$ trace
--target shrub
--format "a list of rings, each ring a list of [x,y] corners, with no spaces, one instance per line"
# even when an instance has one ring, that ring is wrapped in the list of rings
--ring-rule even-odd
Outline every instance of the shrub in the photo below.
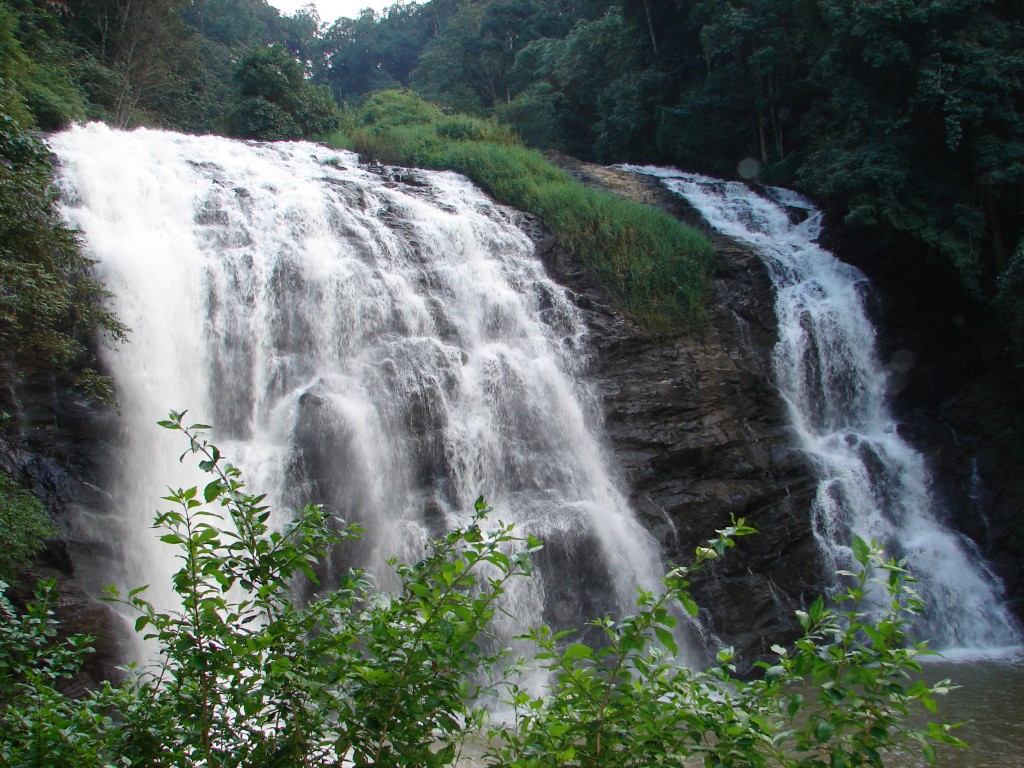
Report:
[[[34,600],[23,614],[16,610],[3,592],[7,585],[0,581],[0,767],[9,768],[28,766],[74,766],[78,768],[98,768],[112,764],[107,758],[112,737],[117,732],[108,712],[119,696],[110,686],[77,699],[66,696],[62,690],[80,668],[85,657],[91,650],[89,637],[80,635],[63,642],[57,641],[58,627],[52,611],[56,595],[53,582],[40,582]]]
[[[146,765],[155,759],[220,766],[332,764],[347,754],[355,765],[439,765],[451,763],[467,724],[479,722],[472,673],[497,661],[481,640],[508,579],[527,572],[526,554],[537,543],[529,540],[518,554],[507,553],[518,541],[505,524],[486,531],[482,526],[488,507],[479,500],[472,523],[443,537],[414,565],[391,562],[401,586],[392,594],[376,594],[363,572],[349,572],[336,587],[300,607],[290,600],[290,587],[300,576],[316,584],[315,566],[330,545],[352,538],[356,529],[330,522],[319,507],[306,507],[284,531],[272,530],[263,496],[248,494],[236,468],[224,462],[218,449],[205,441],[203,425],[183,426],[181,414],[173,414],[162,426],[183,433],[211,481],[203,488],[178,489],[165,498],[176,506],[156,519],[164,542],[179,549],[182,566],[173,579],[181,610],[160,613],[136,590],[119,599],[140,614],[135,627],[160,644],[163,665],[138,677],[124,728],[128,757]]]
[[[592,622],[603,633],[601,646],[567,642],[570,633],[553,634],[545,626],[527,633],[538,649],[537,658],[555,682],[542,698],[510,686],[515,721],[494,731],[491,766],[540,768],[678,765],[686,758],[698,758],[707,766],[778,766],[784,768],[882,766],[884,754],[910,742],[919,744],[929,765],[936,765],[933,742],[965,747],[946,726],[930,723],[920,730],[909,727],[905,717],[920,708],[935,712],[934,696],[947,692],[949,680],[930,687],[916,676],[922,671],[917,658],[926,653],[925,643],[912,643],[905,630],[922,607],[903,564],[886,558],[881,547],[854,538],[854,552],[862,570],[844,575],[851,583],[836,599],[839,610],[829,610],[820,598],[798,616],[805,633],[791,649],[773,645],[774,663],[758,662],[764,674],[754,681],[735,678],[730,647],[718,652],[716,664],[706,670],[691,670],[674,663],[677,652],[673,631],[680,608],[695,616],[697,609],[688,595],[688,576],[733,546],[733,537],[753,532],[741,519],[696,553],[695,565],[670,571],[663,595],[640,594],[637,614],[616,620],[608,617]],[[868,598],[877,588],[885,598],[876,604]]]
[[[454,764],[462,738],[483,728],[484,715],[475,702],[483,691],[507,690],[515,721],[494,729],[488,764],[520,768],[677,765],[692,756],[711,766],[882,766],[885,750],[914,739],[934,766],[933,742],[960,744],[943,725],[911,730],[904,718],[918,704],[934,712],[934,696],[947,688],[913,680],[924,645],[910,643],[905,626],[921,607],[903,564],[885,558],[880,548],[855,539],[854,552],[863,569],[849,579],[834,611],[819,600],[798,616],[806,634],[791,648],[776,647],[759,680],[736,679],[729,648],[718,653],[718,664],[702,672],[679,667],[673,629],[681,612],[696,614],[687,579],[752,531],[740,519],[696,552],[695,565],[670,571],[662,594],[641,592],[636,615],[595,620],[604,642],[592,646],[541,626],[524,635],[537,646],[536,663],[550,674],[549,690],[538,697],[519,687],[521,662],[507,667],[507,683],[479,683],[481,670],[501,670],[502,651],[487,651],[488,628],[508,579],[529,576],[529,556],[540,542],[516,538],[507,524],[485,530],[486,504],[478,500],[471,523],[440,538],[415,565],[392,563],[401,586],[391,594],[375,594],[365,573],[351,571],[334,590],[297,606],[289,589],[300,576],[315,583],[317,563],[331,545],[356,535],[353,528],[331,523],[318,507],[306,507],[285,530],[273,529],[263,496],[248,493],[239,474],[205,438],[205,425],[184,426],[183,414],[173,413],[163,426],[182,433],[210,480],[205,486],[173,490],[166,498],[174,507],[157,518],[165,543],[177,549],[181,567],[172,580],[181,607],[164,613],[143,599],[144,587],[114,598],[138,613],[136,629],[158,644],[162,660],[116,689],[110,685],[74,701],[61,693],[60,684],[76,672],[90,643],[84,636],[57,643],[50,585],[43,585],[24,617],[0,594],[0,765],[295,766],[441,766]],[[879,607],[869,601],[880,589],[885,598]]]
[[[29,564],[32,558],[42,547],[47,539],[56,536],[58,532],[42,504],[36,497],[16,483],[5,473],[0,470],[0,580],[11,582],[20,570]]]
[[[0,378],[16,375],[15,369],[73,371],[73,381],[82,389],[100,397],[109,397],[109,379],[86,366],[91,357],[79,339],[97,327],[104,330],[114,339],[124,340],[127,330],[103,305],[107,293],[90,272],[92,263],[81,251],[80,244],[59,215],[46,148],[0,103],[0,351]],[[4,85],[0,80],[0,97]]]

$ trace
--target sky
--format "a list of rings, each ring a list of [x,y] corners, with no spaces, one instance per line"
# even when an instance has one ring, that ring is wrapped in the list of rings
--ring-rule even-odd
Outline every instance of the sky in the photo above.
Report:
[[[329,23],[340,17],[354,18],[358,16],[361,9],[368,7],[374,8],[378,12],[393,4],[394,0],[313,0],[318,12],[321,21]],[[268,0],[269,4],[277,8],[284,14],[290,14],[307,4],[308,0]]]

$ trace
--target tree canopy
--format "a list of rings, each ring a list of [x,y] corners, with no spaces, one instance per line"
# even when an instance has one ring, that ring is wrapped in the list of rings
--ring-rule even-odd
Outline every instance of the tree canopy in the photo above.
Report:
[[[1003,319],[1008,338],[1019,338],[1024,307],[1019,298],[1024,195],[1024,7],[1008,0],[675,0],[436,0],[396,3],[379,14],[367,9],[354,19],[320,20],[312,6],[287,17],[263,0],[80,0],[1,0],[0,34],[17,45],[5,45],[4,72],[34,124],[50,130],[82,117],[266,139],[309,137],[329,132],[337,123],[333,100],[355,109],[373,92],[407,86],[445,111],[497,118],[537,148],[558,150],[601,162],[655,162],[734,177],[740,164],[756,180],[796,187],[815,198],[856,234],[922,264],[940,264],[958,275],[964,291]]]

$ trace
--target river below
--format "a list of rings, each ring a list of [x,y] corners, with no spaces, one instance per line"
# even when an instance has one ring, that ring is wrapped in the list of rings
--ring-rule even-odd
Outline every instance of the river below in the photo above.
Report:
[[[968,750],[942,747],[937,750],[939,768],[1021,768],[1024,764],[1024,660],[1018,659],[1011,661],[934,662],[925,666],[925,677],[932,682],[948,678],[958,687],[938,700],[939,709],[938,716],[944,721],[964,724],[954,733],[971,746]],[[918,768],[927,765],[918,752],[891,763],[900,768]]]

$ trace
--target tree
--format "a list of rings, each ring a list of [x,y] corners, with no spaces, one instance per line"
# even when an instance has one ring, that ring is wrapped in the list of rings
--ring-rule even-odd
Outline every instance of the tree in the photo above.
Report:
[[[1024,27],[1019,10],[987,0],[966,0],[879,4],[866,2],[840,3],[823,0],[819,5],[826,33],[815,53],[811,80],[822,94],[806,113],[803,139],[808,149],[797,178],[817,197],[843,206],[849,224],[878,227],[906,234],[956,267],[966,288],[978,298],[991,298],[998,290],[996,284],[1011,262],[1021,230],[1024,181],[1024,156],[1019,149],[1024,138]]]
[[[62,39],[62,29],[57,9],[48,5],[25,0],[7,0],[0,3],[0,75],[17,93],[32,117],[22,116],[23,123],[26,119],[45,130],[56,130],[65,126],[72,120],[84,118],[86,111],[85,99],[75,86],[76,51]]]
[[[304,68],[283,46],[254,47],[238,63],[234,77],[241,99],[229,117],[230,133],[239,137],[265,140],[294,139],[328,133],[336,128],[339,120],[335,103],[328,88],[306,82]]]
[[[188,0],[82,0],[75,8],[73,17],[84,42],[91,47],[100,61],[111,70],[115,79],[112,91],[105,94],[114,125],[125,128],[135,117],[138,108],[168,85],[174,74],[177,52],[185,35],[179,13],[190,4]]]
[[[0,379],[10,384],[10,378],[34,371],[69,373],[78,386],[100,397],[109,396],[109,381],[87,365],[91,358],[81,341],[98,328],[114,339],[123,341],[128,330],[102,305],[107,293],[91,273],[91,261],[85,257],[74,234],[65,225],[59,213],[46,147],[20,126],[18,96],[0,85],[0,162],[0,350]]]
[[[523,106],[539,97],[541,84],[557,95],[561,113],[555,119],[547,118],[546,123],[557,122],[561,132],[554,147],[584,158],[614,161],[639,156],[647,160],[650,142],[643,138],[651,128],[663,80],[651,66],[650,52],[644,49],[644,35],[627,22],[618,7],[612,7],[601,18],[577,23],[564,38],[546,37],[531,42],[518,52],[509,79],[516,95],[511,105],[500,108],[499,113],[512,121],[512,126],[529,136],[532,132],[530,112]],[[553,97],[547,96],[547,104],[554,104]]]
[[[266,16],[258,11],[258,4],[250,0],[198,0],[190,5],[183,15],[184,19],[191,24],[205,37],[229,48],[245,47],[269,42],[271,38]]]
[[[373,91],[409,85],[411,73],[433,33],[430,18],[424,9],[414,3],[396,3],[388,8],[379,16],[369,9],[364,10],[356,19],[341,18],[328,27],[322,39],[318,57],[314,62],[314,80],[331,86],[340,100],[357,98]]]
[[[533,41],[548,37],[559,37],[567,31],[571,19],[562,3],[551,4],[528,0],[472,0],[461,5],[424,51],[410,81],[414,89],[424,97],[459,111],[478,114],[513,100],[512,71],[518,53]]]

